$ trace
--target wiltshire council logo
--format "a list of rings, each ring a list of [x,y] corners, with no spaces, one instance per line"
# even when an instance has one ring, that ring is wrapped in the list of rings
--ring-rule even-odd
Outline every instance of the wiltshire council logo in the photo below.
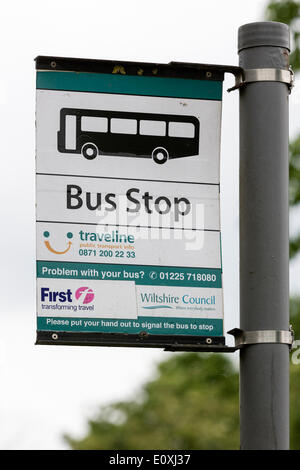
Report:
[[[88,304],[91,303],[94,299],[95,296],[93,291],[91,288],[87,287],[81,287],[76,290],[75,295],[76,300],[82,300],[83,305],[84,304]]]

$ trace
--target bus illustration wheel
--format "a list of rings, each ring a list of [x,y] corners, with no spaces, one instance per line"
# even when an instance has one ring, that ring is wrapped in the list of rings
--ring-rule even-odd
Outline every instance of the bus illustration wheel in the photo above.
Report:
[[[81,152],[84,157],[89,160],[92,160],[98,156],[98,149],[96,145],[92,143],[87,143],[85,144],[84,144],[81,150]]]
[[[161,147],[158,147],[154,149],[152,153],[152,157],[155,163],[159,164],[163,164],[168,161],[169,156],[168,152],[165,148]]]

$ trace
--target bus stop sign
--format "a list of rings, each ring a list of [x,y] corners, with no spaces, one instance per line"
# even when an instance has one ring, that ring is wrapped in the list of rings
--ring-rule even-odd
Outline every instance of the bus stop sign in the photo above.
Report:
[[[220,179],[220,137],[223,72],[215,66],[175,63],[165,64],[122,62],[46,57],[38,57],[36,61],[37,75],[36,118],[37,315],[37,344],[103,345],[183,348],[194,349],[204,344],[223,345],[223,304],[219,187]]]

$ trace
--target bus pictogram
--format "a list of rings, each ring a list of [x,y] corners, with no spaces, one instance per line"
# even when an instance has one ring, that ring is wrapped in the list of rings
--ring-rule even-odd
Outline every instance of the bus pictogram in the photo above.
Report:
[[[199,155],[199,136],[200,124],[198,119],[194,116],[111,111],[68,108],[62,108],[60,112],[60,129],[58,133],[58,151],[62,153],[71,153],[80,154],[88,160],[92,160],[99,156],[105,155],[112,156],[138,157],[151,158],[156,164],[164,164],[170,159]]]

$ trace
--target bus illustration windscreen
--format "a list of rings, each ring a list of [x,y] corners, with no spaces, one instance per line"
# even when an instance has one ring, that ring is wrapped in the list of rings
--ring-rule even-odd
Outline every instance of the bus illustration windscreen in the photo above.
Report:
[[[62,108],[60,112],[60,129],[58,133],[58,151],[62,153],[71,153],[80,154],[88,160],[92,160],[98,156],[105,155],[152,158],[155,163],[162,164],[171,159],[199,155],[199,136],[200,126],[199,121],[195,116],[160,114],[125,112],[66,108]]]

